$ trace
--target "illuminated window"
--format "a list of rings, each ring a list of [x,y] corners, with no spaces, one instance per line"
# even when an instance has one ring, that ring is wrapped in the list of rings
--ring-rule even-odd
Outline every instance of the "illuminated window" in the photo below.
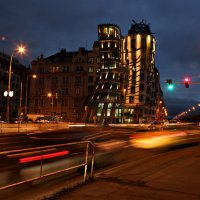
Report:
[[[100,63],[100,57],[97,57],[96,60],[97,63]]]
[[[93,67],[89,67],[89,70],[88,71],[92,73],[93,71],[94,73],[94,68]]]
[[[89,59],[89,63],[92,63],[93,65],[94,61],[94,57],[90,57]]]

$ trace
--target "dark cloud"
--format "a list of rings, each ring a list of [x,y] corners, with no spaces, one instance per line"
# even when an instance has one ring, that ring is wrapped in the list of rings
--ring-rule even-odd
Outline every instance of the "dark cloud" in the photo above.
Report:
[[[165,98],[167,103],[171,99],[172,104],[176,105],[177,98],[183,99],[183,104],[193,103],[193,99],[197,102],[200,98],[198,85],[191,85],[189,89],[185,89],[182,84],[177,84],[173,94],[166,90],[165,79],[171,79],[177,82],[181,82],[186,75],[190,76],[192,80],[198,82],[200,77],[199,69],[200,67],[200,28],[199,24],[200,14],[199,10],[200,4],[200,0],[176,0],[170,1],[150,0],[95,0],[76,0],[72,1],[60,0],[44,0],[40,1],[32,0],[20,0],[16,1],[10,0],[0,2],[1,12],[0,24],[1,30],[0,35],[5,35],[9,40],[0,42],[0,48],[10,54],[17,42],[24,42],[29,47],[29,53],[26,59],[26,63],[29,63],[43,52],[46,57],[56,52],[61,48],[65,48],[70,51],[76,50],[82,46],[91,49],[93,41],[97,40],[97,25],[101,23],[114,23],[120,26],[123,35],[126,35],[133,19],[140,22],[143,19],[151,25],[151,29],[155,34],[157,41],[156,64],[160,72],[161,80]]]

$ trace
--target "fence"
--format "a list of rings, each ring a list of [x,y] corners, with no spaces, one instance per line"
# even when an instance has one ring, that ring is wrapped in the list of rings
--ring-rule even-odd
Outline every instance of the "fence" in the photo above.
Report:
[[[21,154],[24,155],[28,153],[35,152],[37,151],[37,155],[32,157],[24,158],[19,159],[19,160],[21,164],[25,164],[31,160],[34,161],[40,162],[40,163],[37,168],[38,169],[38,173],[33,177],[27,177],[27,179],[18,181],[16,182],[1,186],[0,185],[0,190],[2,190],[33,181],[61,173],[75,169],[84,168],[83,180],[84,182],[92,177],[93,177],[94,158],[95,152],[94,144],[92,142],[88,141],[83,141],[81,142],[77,142],[65,144],[47,146],[43,147],[29,148],[25,149],[8,151],[4,152],[0,152],[0,156],[6,158],[10,156],[17,155]],[[85,157],[83,157],[83,162],[73,165],[73,166],[58,170],[51,172],[44,172],[44,160],[51,158],[55,156],[63,156],[69,153],[67,152],[69,151],[63,150],[58,153],[50,153],[46,154],[47,151],[58,149],[60,148],[62,149],[68,146],[79,146],[82,144],[85,149]],[[91,166],[90,173],[88,173],[88,169],[89,163]]]

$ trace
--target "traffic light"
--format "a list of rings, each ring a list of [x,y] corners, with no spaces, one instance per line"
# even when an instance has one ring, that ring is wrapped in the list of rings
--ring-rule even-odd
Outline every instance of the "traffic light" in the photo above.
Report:
[[[168,79],[170,80],[166,80],[166,83],[168,83],[168,87],[167,85],[168,90],[173,90],[174,88],[174,84],[172,84],[172,80]]]
[[[185,78],[184,80],[185,88],[189,88],[189,78]]]

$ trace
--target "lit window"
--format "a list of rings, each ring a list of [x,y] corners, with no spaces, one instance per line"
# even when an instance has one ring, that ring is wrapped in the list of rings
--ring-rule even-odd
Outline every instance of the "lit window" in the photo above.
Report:
[[[89,63],[93,63],[92,64],[94,63],[94,58],[92,57],[89,58]]]
[[[93,67],[89,67],[89,72],[94,72],[94,68]]]
[[[100,57],[97,57],[96,60],[97,63],[100,63]]]

